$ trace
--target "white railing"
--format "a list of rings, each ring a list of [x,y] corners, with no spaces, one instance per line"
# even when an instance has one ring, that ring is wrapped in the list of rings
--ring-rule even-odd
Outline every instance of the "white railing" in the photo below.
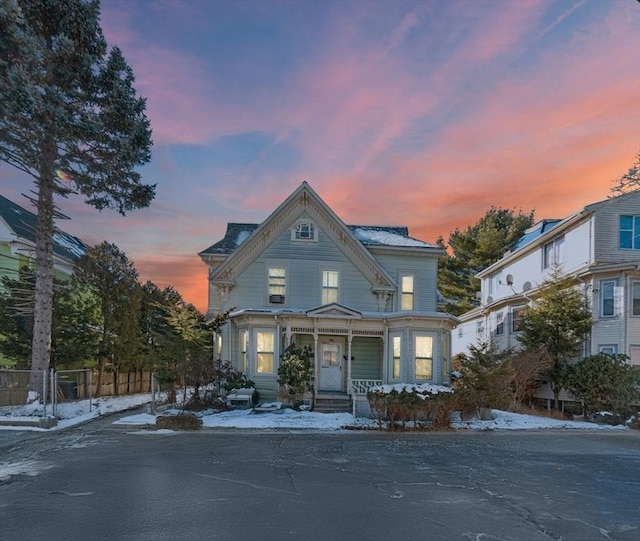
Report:
[[[373,379],[351,379],[349,387],[349,394],[354,395],[366,395],[371,387],[379,386],[383,384],[383,380]]]

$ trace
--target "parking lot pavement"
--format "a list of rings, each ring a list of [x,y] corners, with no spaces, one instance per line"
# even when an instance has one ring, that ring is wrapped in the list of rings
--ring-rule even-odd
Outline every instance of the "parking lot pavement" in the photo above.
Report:
[[[581,432],[546,431],[498,432],[389,433],[372,431],[214,430],[178,433],[93,424],[22,441],[0,459],[33,470],[16,472],[0,483],[3,541],[45,538],[69,541],[92,540],[260,539],[351,540],[424,539],[428,540],[483,539],[514,541],[601,540],[638,541],[640,534],[640,433],[631,431]]]

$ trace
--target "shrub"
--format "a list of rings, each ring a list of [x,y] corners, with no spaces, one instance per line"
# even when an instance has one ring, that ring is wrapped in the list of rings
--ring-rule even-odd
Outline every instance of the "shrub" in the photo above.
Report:
[[[505,408],[510,404],[512,396],[512,382],[514,378],[514,367],[508,362],[512,352],[508,350],[498,352],[491,344],[481,344],[477,347],[470,345],[470,355],[459,357],[459,373],[453,384],[457,395],[460,408],[464,410],[470,409],[493,408]]]
[[[577,399],[583,401],[583,414],[588,415],[600,411],[607,410],[618,416],[626,417],[632,410],[632,405],[639,397],[638,385],[640,381],[636,370],[626,362],[628,357],[621,354],[616,355],[602,353],[585,358],[569,368],[566,383],[567,388]]]
[[[427,385],[396,385],[374,388],[367,393],[367,398],[373,415],[378,421],[381,427],[384,420],[388,430],[405,430],[410,426],[414,429],[427,428],[440,429],[449,427],[452,412],[458,408],[450,388]]]
[[[281,393],[286,398],[292,398],[294,409],[299,409],[303,402],[303,397],[306,392],[313,392],[313,368],[311,360],[313,356],[313,352],[311,346],[298,347],[293,343],[288,346],[283,355],[278,370],[277,382],[281,387]]]
[[[202,426],[202,419],[191,413],[182,413],[175,415],[161,415],[156,418],[156,427],[159,429],[182,430],[199,430]]]
[[[511,356],[508,361],[511,367],[512,377],[511,385],[512,393],[510,409],[517,410],[526,405],[531,405],[535,391],[545,381],[545,374],[552,364],[552,360],[549,355],[542,352],[533,352],[519,351]]]

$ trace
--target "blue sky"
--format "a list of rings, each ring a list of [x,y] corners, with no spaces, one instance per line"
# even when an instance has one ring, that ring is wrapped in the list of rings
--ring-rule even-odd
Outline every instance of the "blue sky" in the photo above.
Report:
[[[260,223],[305,179],[347,224],[408,225],[413,236],[429,242],[476,222],[491,206],[535,211],[537,218],[563,217],[589,203],[608,197],[612,179],[627,171],[640,147],[640,4],[634,0],[529,1],[525,0],[393,1],[309,0],[303,1],[103,0],[101,22],[109,45],[118,45],[135,72],[137,93],[145,97],[154,136],[153,161],[142,169],[145,181],[158,184],[157,197],[151,207],[122,218],[114,212],[97,212],[75,197],[57,204],[72,219],[61,227],[94,245],[105,239],[118,245],[135,263],[143,280],[176,287],[187,300],[206,310],[206,268],[195,254],[221,238],[228,221]],[[27,206],[20,194],[30,189],[30,179],[2,163],[0,167],[1,194]]]

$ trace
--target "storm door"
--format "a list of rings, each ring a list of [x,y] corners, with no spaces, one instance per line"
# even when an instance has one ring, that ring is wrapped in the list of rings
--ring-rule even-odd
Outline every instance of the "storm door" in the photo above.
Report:
[[[320,369],[320,383],[319,390],[324,391],[343,391],[343,356],[342,351],[343,347],[340,342],[330,341],[325,342],[321,342]]]

